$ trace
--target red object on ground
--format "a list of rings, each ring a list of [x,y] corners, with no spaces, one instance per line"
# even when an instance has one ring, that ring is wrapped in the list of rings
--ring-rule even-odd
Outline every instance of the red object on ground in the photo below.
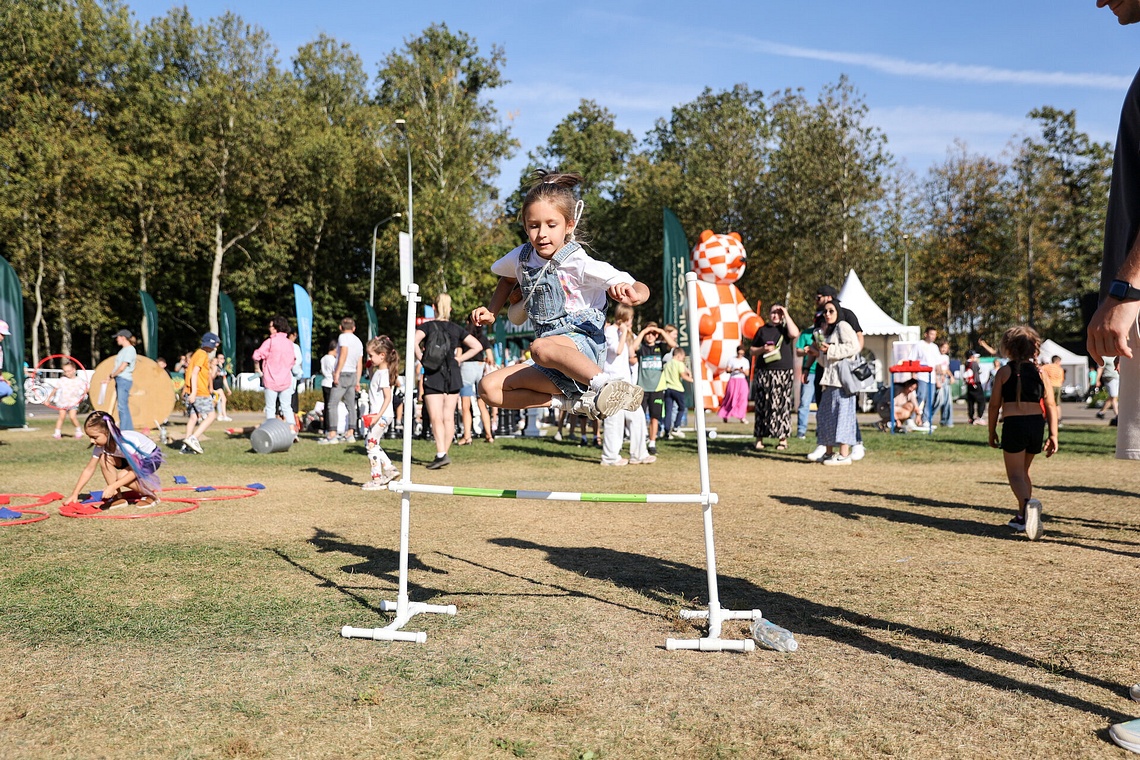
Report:
[[[920,362],[916,360],[908,360],[888,368],[891,373],[918,373],[931,372],[934,368],[924,365]]]
[[[0,506],[6,506],[14,511],[35,516],[29,518],[13,520],[0,520],[0,527],[4,527],[34,523],[48,519],[51,514],[36,508],[45,506],[64,497],[56,491],[42,495],[34,494],[20,494],[12,493],[0,494]],[[26,498],[36,500],[31,504],[19,506],[13,506],[10,502],[14,498]]]

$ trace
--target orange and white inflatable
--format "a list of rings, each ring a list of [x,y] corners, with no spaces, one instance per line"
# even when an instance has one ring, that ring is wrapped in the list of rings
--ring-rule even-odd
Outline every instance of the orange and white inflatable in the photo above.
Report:
[[[711,410],[718,409],[728,381],[727,365],[736,355],[737,346],[743,343],[747,346],[764,321],[749,305],[746,299],[735,284],[745,271],[746,252],[739,233],[719,234],[706,230],[701,233],[699,241],[692,251],[691,260],[692,270],[697,274],[697,299],[702,376],[707,383],[703,408]]]

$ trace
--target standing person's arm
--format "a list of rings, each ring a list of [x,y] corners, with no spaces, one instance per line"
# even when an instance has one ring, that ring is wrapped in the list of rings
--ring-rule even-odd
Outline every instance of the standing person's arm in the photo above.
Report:
[[[1001,391],[1004,380],[1003,375],[1009,374],[1006,365],[999,369],[994,375],[992,391],[988,407],[988,419],[989,443],[991,447],[996,448],[1000,447],[1000,439],[997,432],[998,417],[1002,404],[1002,395]]]
[[[781,307],[781,309],[786,326],[787,333],[789,340],[794,341],[801,335],[801,331],[785,307]]]
[[[483,351],[483,347],[475,337],[466,333],[461,348],[467,348],[458,356],[457,363],[463,363],[477,356]]]
[[[1043,384],[1047,390],[1043,397],[1045,412],[1049,433],[1048,438],[1044,445],[1044,452],[1049,458],[1058,450],[1058,411],[1053,393],[1048,390],[1052,387],[1048,379],[1039,371]]]
[[[337,387],[340,374],[347,359],[347,351],[339,342],[336,351],[336,363],[332,377],[333,379],[333,386]]]
[[[362,350],[362,354],[357,358],[356,375],[355,384],[358,391],[360,389],[365,357]]]
[[[1104,356],[1123,356],[1129,358],[1133,357],[1132,347],[1128,343],[1130,333],[1134,328],[1140,315],[1140,301],[1120,300],[1110,295],[1106,297],[1092,317],[1087,330],[1087,348],[1094,361],[1101,365]],[[1140,283],[1140,234],[1134,241],[1121,267],[1116,274],[1115,279],[1128,283],[1135,287]]]

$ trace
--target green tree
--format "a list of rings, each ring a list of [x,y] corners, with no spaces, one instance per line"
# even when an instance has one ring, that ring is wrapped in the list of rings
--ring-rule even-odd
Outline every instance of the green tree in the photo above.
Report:
[[[1024,138],[1012,167],[1017,185],[1016,213],[1019,224],[1018,243],[1025,258],[1025,319],[1046,334],[1059,338],[1078,338],[1082,328],[1078,297],[1098,289],[1102,241],[1112,159],[1111,145],[1094,142],[1076,127],[1076,112],[1044,107],[1030,112],[1029,116],[1037,122],[1042,136]]]
[[[487,229],[499,218],[493,182],[499,162],[511,156],[517,147],[487,94],[506,83],[501,74],[505,59],[502,49],[493,46],[488,57],[481,55],[474,39],[461,32],[452,33],[445,24],[435,24],[405,44],[405,48],[386,57],[380,69],[376,100],[390,126],[397,118],[405,120],[414,173],[414,248],[418,282],[428,298],[438,291],[449,291],[460,314],[482,299],[492,285],[488,262],[475,257]],[[407,193],[405,146],[398,130],[392,125],[383,134],[382,162],[392,197],[390,207],[400,208]]]
[[[1024,305],[1017,297],[1023,290],[1016,241],[1016,224],[1010,212],[1015,192],[1008,178],[1008,166],[990,158],[969,153],[965,145],[959,142],[943,164],[930,169],[924,205],[925,233],[912,242],[912,322],[932,325],[959,338],[958,350],[966,348],[965,342],[983,338],[994,345],[1002,330],[1022,317]]]

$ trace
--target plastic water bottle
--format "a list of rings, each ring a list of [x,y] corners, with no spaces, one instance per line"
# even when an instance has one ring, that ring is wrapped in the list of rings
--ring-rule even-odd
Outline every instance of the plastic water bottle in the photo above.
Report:
[[[791,632],[761,617],[753,623],[751,629],[752,636],[758,644],[769,649],[784,652],[795,652],[798,648],[798,644]]]

